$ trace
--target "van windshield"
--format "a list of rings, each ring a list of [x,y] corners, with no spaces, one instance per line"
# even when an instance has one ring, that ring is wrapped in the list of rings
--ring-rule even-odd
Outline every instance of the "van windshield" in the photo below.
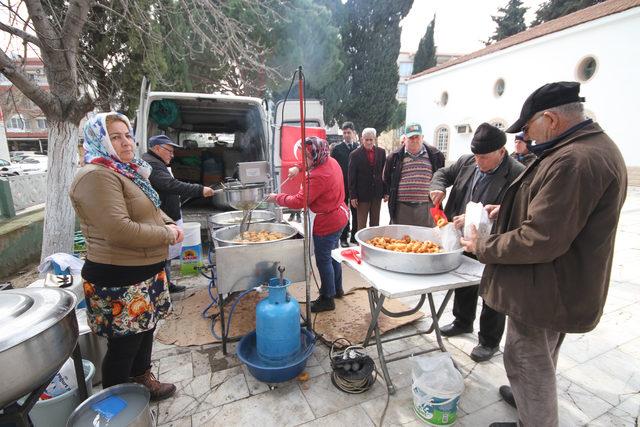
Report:
[[[226,133],[199,133],[181,132],[179,135],[179,144],[186,148],[205,148],[217,146],[226,147],[232,147],[235,140],[235,135]]]

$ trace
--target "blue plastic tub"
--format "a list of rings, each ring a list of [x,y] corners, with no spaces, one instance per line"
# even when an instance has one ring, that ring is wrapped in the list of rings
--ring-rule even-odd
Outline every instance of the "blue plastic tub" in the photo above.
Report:
[[[255,330],[244,336],[240,341],[237,347],[237,356],[247,367],[250,373],[258,380],[267,383],[278,383],[286,381],[296,377],[304,370],[307,360],[313,352],[315,344],[315,337],[313,333],[302,327],[301,332],[301,347],[299,351],[291,357],[283,361],[279,362],[270,361],[260,358],[257,352],[256,335]]]

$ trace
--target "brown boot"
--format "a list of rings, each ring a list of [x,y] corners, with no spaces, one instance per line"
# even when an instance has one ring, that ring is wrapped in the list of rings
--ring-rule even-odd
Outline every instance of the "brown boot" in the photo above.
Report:
[[[176,391],[176,387],[174,384],[166,383],[162,383],[156,379],[154,374],[152,374],[150,369],[143,374],[132,378],[133,381],[144,386],[149,390],[152,402],[165,399],[173,395]]]

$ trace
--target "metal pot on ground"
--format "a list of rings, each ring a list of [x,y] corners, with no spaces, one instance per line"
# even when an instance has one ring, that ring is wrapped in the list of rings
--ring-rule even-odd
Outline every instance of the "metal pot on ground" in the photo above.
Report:
[[[55,288],[24,288],[4,291],[0,292],[0,364],[0,409],[35,390],[49,380],[62,366],[71,354],[78,340],[78,326],[75,313],[76,297],[70,292]]]

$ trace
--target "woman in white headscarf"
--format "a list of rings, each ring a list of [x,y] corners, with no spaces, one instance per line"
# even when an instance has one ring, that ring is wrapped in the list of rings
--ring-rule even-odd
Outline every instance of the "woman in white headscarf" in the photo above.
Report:
[[[154,330],[157,322],[170,310],[171,305],[164,268],[168,245],[181,241],[183,237],[182,231],[159,208],[159,197],[148,181],[151,168],[147,163],[135,157],[135,145],[129,120],[122,114],[113,112],[98,114],[88,120],[84,127],[84,165],[79,171],[72,184],[70,196],[87,243],[87,256],[82,272],[89,324],[94,333],[107,337],[108,349],[102,364],[102,378],[103,388],[133,380],[146,386],[155,401],[171,396],[177,390],[173,384],[160,383],[151,372],[151,356]]]

